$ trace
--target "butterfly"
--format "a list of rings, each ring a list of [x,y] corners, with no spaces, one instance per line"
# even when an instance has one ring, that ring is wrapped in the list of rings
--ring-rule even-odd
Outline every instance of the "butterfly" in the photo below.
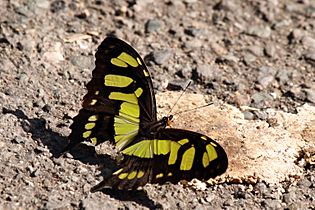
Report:
[[[144,62],[135,49],[125,42],[117,38],[107,36],[98,48],[95,55],[96,59],[91,81],[86,85],[88,92],[84,97],[82,108],[74,119],[71,127],[70,140],[64,151],[68,151],[85,140],[97,145],[110,140],[124,157],[119,164],[118,169],[113,171],[110,176],[94,187],[91,191],[96,191],[108,187],[125,190],[135,189],[148,183],[164,184],[166,182],[176,183],[183,179],[189,181],[194,178],[205,180],[221,175],[228,169],[228,158],[223,148],[212,139],[199,133],[181,129],[167,128],[173,115],[164,117],[157,121],[157,113],[156,102],[150,74]]]

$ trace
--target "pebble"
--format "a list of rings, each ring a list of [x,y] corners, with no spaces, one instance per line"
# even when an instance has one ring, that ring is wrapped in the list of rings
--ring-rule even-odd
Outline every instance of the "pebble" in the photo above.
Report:
[[[152,19],[153,20],[148,20],[145,25],[145,30],[147,33],[151,33],[155,31],[158,31],[161,27],[162,24],[160,20]]]
[[[187,81],[182,79],[175,79],[171,81],[170,81],[167,86],[167,89],[170,90],[174,91],[183,90],[187,85]]]
[[[49,9],[50,5],[50,1],[48,0],[36,0],[36,3],[39,8],[44,9]]]
[[[250,65],[252,63],[256,61],[257,57],[254,55],[250,53],[245,53],[243,58],[246,65]]]
[[[37,177],[41,175],[42,173],[40,169],[35,169],[37,170],[32,171],[30,175],[32,177]]]
[[[276,51],[277,51],[276,47],[274,43],[267,43],[264,49],[264,51],[265,55],[271,58],[275,58],[276,56]]]
[[[26,139],[20,136],[15,136],[15,138],[11,141],[14,143],[20,144],[24,144],[26,140],[24,140]]]
[[[284,70],[279,70],[276,75],[276,79],[280,82],[279,83],[283,85],[288,83],[292,78],[292,72],[286,69],[282,69]]]
[[[228,55],[224,55],[216,59],[216,63],[220,63],[233,64],[238,63],[239,59],[239,58],[231,54],[226,54]]]
[[[268,114],[264,111],[259,111],[261,110],[257,111],[256,110],[252,112],[257,116],[258,119],[262,120],[266,120],[268,118]]]
[[[187,41],[184,43],[184,47],[191,50],[199,49],[205,44],[199,39],[195,39]]]
[[[311,49],[315,50],[315,38],[313,38],[309,36],[303,36],[302,41],[303,46],[307,48],[307,49]]]
[[[172,56],[172,52],[169,50],[164,50],[160,51],[155,51],[152,53],[152,57],[155,64],[156,63],[158,65],[166,64],[171,57]]]
[[[243,112],[244,118],[244,119],[249,120],[254,120],[255,116],[251,111],[245,111]]]
[[[247,33],[250,35],[256,36],[262,38],[269,38],[271,34],[271,30],[270,27],[266,26],[267,27],[261,26],[253,26],[248,28]]]
[[[199,82],[204,83],[208,83],[212,81],[214,79],[216,79],[220,77],[220,71],[216,65],[200,64],[202,65],[198,65],[194,71],[193,69],[192,75],[192,79]]]
[[[306,99],[310,102],[315,103],[315,89],[303,89],[303,93],[304,91],[306,95]]]
[[[75,66],[82,68],[88,69],[92,69],[93,63],[94,58],[90,56],[87,56],[80,55],[76,56],[72,56],[70,59],[70,62]]]
[[[308,188],[312,186],[312,182],[310,181],[306,178],[301,178],[303,179],[299,180],[297,184],[299,185],[297,186],[300,186],[304,188]]]
[[[274,77],[273,75],[265,75],[260,77],[259,77],[257,81],[264,89],[268,87],[270,83],[271,85],[272,81],[273,83]]]
[[[289,43],[291,44],[299,42],[303,38],[305,33],[300,29],[295,29],[288,35]]]
[[[275,74],[276,72],[277,71],[273,68],[268,66],[263,66],[261,67],[260,67],[257,69],[260,75]]]
[[[257,108],[262,108],[273,100],[272,95],[271,97],[268,93],[260,92],[256,92],[258,93],[254,93],[251,97],[252,101],[252,105]]]
[[[213,42],[210,42],[211,49],[217,54],[217,55],[222,56],[228,53],[227,49],[223,46],[218,43],[211,41]]]
[[[55,51],[53,52],[45,52],[42,57],[47,61],[53,63],[57,63],[65,60],[63,54],[59,51]]]
[[[290,204],[296,201],[297,197],[295,191],[291,191],[291,192],[286,193],[283,195],[283,199],[285,203]]]
[[[52,110],[52,106],[51,106],[47,104],[45,104],[42,108],[43,111],[47,113],[48,113]]]
[[[201,37],[204,32],[202,29],[192,28],[194,27],[190,27],[184,30],[185,34],[186,34],[193,37]]]
[[[265,208],[265,209],[270,210],[268,209],[272,210],[277,209],[282,209],[281,206],[282,208],[281,203],[281,201],[277,200],[267,199],[265,200],[264,201],[263,199],[262,204]]]
[[[60,11],[65,9],[66,3],[65,5],[65,1],[61,0],[56,0],[52,2],[50,6],[50,8],[51,12],[56,13]]]
[[[315,66],[315,48],[314,50],[310,50],[305,53],[304,56],[305,60],[313,66]]]
[[[263,55],[263,48],[257,45],[253,45],[249,47],[248,46],[247,51],[248,51],[254,55],[258,57],[264,56]]]
[[[266,185],[265,183],[261,182],[260,182],[256,184],[254,188],[255,190],[256,191],[260,193],[261,195],[265,195],[269,190]]]
[[[74,171],[76,173],[82,175],[87,175],[89,172],[87,168],[82,166],[78,166]]]

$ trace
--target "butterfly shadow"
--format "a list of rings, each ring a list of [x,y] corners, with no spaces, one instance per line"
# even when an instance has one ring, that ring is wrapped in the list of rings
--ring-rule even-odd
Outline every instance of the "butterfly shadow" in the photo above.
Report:
[[[22,110],[18,109],[14,110],[3,108],[2,111],[3,114],[11,114],[17,117],[21,124],[22,129],[26,132],[31,134],[31,138],[40,145],[40,144],[45,145],[53,156],[54,159],[60,157],[61,151],[66,146],[68,142],[67,138],[52,130],[47,126],[47,121],[43,118],[29,118]],[[109,155],[103,154],[96,154],[94,147],[82,144],[80,144],[73,149],[69,152],[72,156],[72,158],[80,161],[85,164],[97,165],[101,168],[101,176],[106,177],[108,176],[108,170],[113,171],[117,166],[116,162]],[[145,206],[150,209],[159,209],[159,207],[150,199],[145,191],[126,191],[111,189],[106,188],[100,191],[116,199],[123,201],[134,201],[140,205]],[[36,148],[34,150],[35,153],[41,153],[43,150]],[[104,163],[106,163],[106,167],[104,170]]]
[[[43,118],[29,118],[22,110],[18,109],[14,110],[3,108],[2,111],[3,114],[11,114],[15,116],[19,119],[22,128],[26,133],[30,133],[32,139],[40,145],[46,146],[55,159],[56,158],[60,157],[61,152],[64,147],[68,144],[67,138],[52,130],[47,126],[47,121]],[[74,159],[78,160],[83,163],[87,164],[96,165],[100,165],[101,163],[108,162],[112,163],[113,162],[112,158],[108,155],[96,155],[94,147],[86,145],[78,145],[77,147],[70,151],[70,153]],[[39,147],[34,149],[36,153],[40,153],[41,149]]]

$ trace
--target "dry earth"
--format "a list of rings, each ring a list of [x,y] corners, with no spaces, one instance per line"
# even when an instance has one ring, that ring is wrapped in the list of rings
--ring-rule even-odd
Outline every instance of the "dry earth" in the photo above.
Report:
[[[158,1],[148,0],[109,1],[95,0],[91,1],[79,0],[0,0],[0,209],[315,209],[315,189],[314,142],[315,130],[315,2],[311,0],[217,0],[213,1],[199,0]],[[189,79],[193,82],[174,110],[175,113],[212,102],[210,106],[176,115],[172,126],[201,132],[217,140],[227,151],[229,158],[229,170],[215,181],[157,185],[146,185],[141,191],[125,192],[108,189],[91,194],[89,190],[114,168],[116,151],[109,145],[102,145],[95,154],[95,148],[87,145],[81,145],[65,157],[59,158],[54,157],[66,144],[72,119],[80,108],[82,98],[86,92],[84,85],[91,79],[91,72],[94,67],[94,54],[98,45],[108,35],[115,35],[131,43],[145,59],[150,69],[158,101],[158,110],[161,115],[166,114]]]

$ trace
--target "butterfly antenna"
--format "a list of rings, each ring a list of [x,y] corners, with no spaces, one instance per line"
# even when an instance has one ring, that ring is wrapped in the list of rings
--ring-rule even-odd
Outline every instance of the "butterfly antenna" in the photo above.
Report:
[[[176,115],[183,113],[192,111],[202,108],[209,106],[213,104],[213,102],[206,104],[201,106],[190,109],[184,110],[173,114],[173,116]]]
[[[190,85],[192,81],[190,80],[186,86],[181,93],[177,100],[172,107],[169,112],[167,116],[169,116],[174,108],[176,106],[180,99],[186,91]]]

